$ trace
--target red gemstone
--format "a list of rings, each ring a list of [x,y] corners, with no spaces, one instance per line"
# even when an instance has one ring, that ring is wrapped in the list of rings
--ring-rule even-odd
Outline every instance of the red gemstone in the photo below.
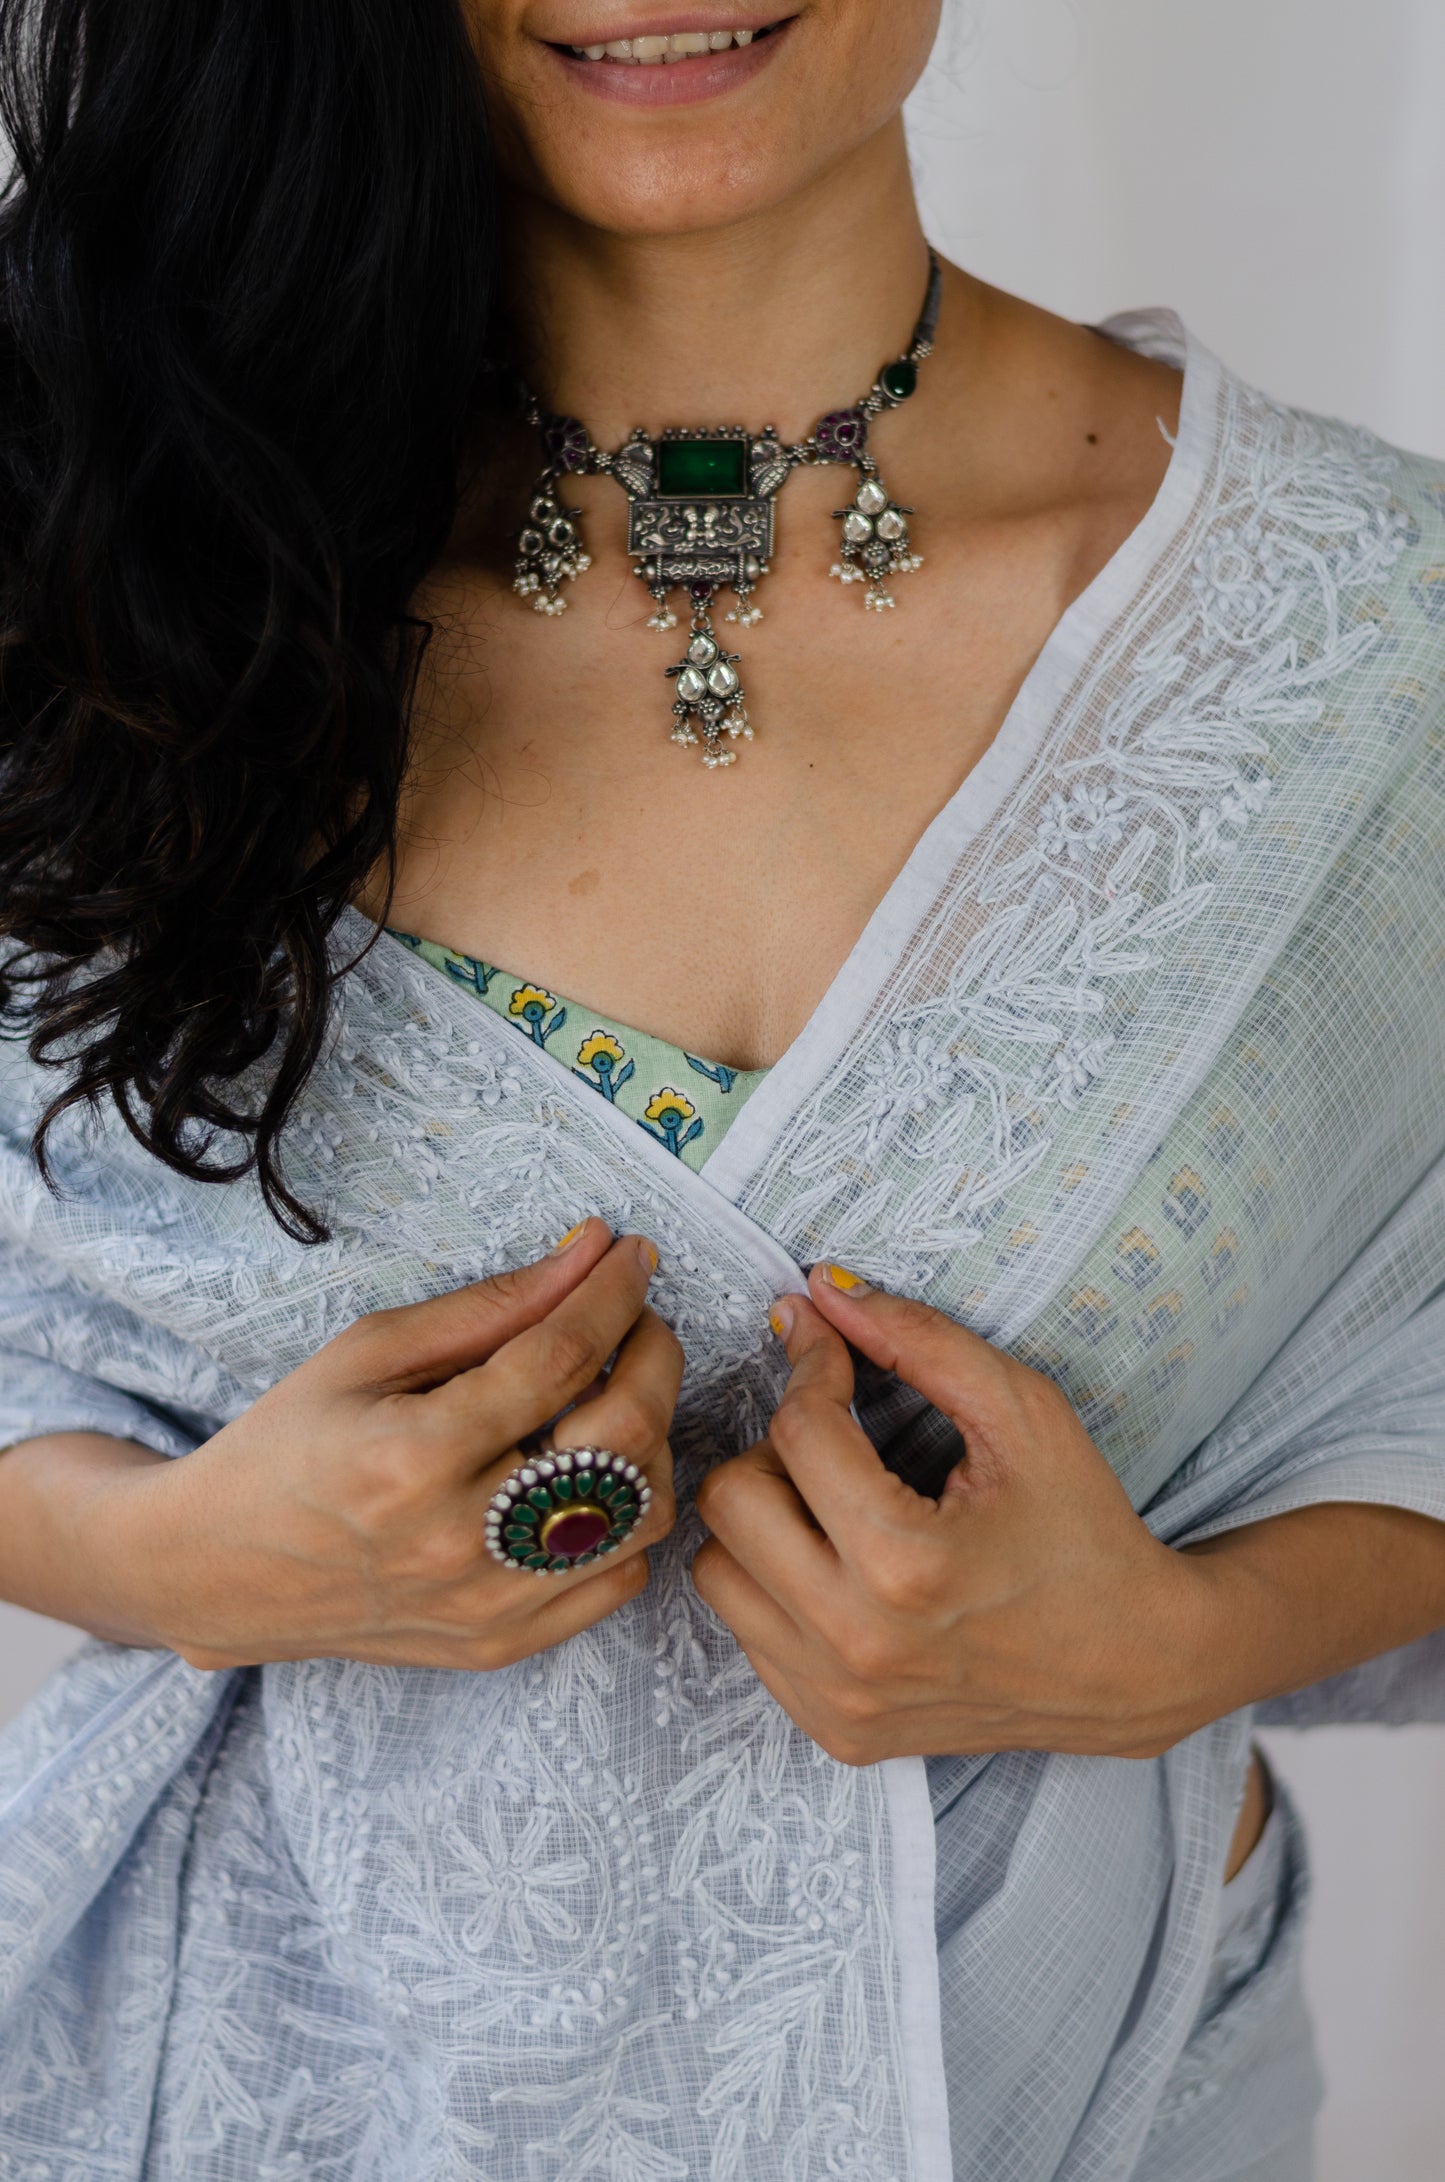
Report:
[[[546,1520],[541,1527],[540,1541],[546,1551],[555,1557],[574,1560],[593,1550],[606,1539],[612,1528],[612,1518],[601,1508],[585,1503],[577,1506],[563,1508]]]

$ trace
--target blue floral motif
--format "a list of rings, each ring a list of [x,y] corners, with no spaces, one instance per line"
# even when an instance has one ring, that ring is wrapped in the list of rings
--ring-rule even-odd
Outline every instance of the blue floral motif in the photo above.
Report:
[[[495,968],[467,955],[448,952],[444,965],[448,975],[458,982],[473,989],[481,996],[486,995],[497,972]]]
[[[723,1065],[710,1063],[685,1052],[684,1057],[691,1069],[714,1082],[725,1096],[731,1092],[736,1081],[738,1072]]]

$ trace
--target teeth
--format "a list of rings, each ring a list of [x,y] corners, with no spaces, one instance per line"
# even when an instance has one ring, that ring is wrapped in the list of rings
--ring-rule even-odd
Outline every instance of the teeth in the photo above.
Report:
[[[636,37],[569,49],[575,57],[595,61],[610,60],[639,65],[658,65],[724,51],[735,45],[741,48],[749,46],[758,34],[754,29],[689,32]]]

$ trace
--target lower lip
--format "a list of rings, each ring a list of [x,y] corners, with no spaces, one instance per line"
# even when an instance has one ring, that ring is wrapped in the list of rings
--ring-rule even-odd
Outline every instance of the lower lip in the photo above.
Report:
[[[680,61],[651,64],[582,61],[553,47],[548,49],[573,80],[594,95],[637,107],[650,108],[688,105],[719,97],[754,79],[767,66],[793,26],[787,22],[746,47],[734,47]]]

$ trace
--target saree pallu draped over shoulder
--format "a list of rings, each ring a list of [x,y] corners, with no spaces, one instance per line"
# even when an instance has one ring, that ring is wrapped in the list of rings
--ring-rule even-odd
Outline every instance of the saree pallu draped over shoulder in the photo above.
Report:
[[[766,1306],[825,1253],[940,1306],[1060,1380],[1156,1533],[1177,1543],[1323,1499],[1445,1510],[1445,474],[1357,432],[1277,408],[1189,345],[1180,439],[1154,509],[1056,631],[988,755],[925,836],[815,1016],[697,1175],[398,943],[347,917],[335,1033],[290,1134],[290,1179],[327,1212],[333,1239],[308,1251],[275,1229],[251,1186],[193,1187],[148,1160],[113,1118],[67,1123],[55,1198],[36,1179],[27,1138],[49,1090],[15,1045],[0,1052],[0,1442],[88,1427],[181,1456],[363,1311],[427,1296],[536,1256],[585,1210],[657,1238],[660,1302],[690,1359],[675,1435],[683,1514],[640,1601],[559,1649],[487,1677],[321,1661],[208,1678],[172,1657],[90,1645],[0,1739],[0,2177],[93,2182],[1061,2182],[1234,2176],[1308,2118],[1279,2111],[1266,2056],[1276,1947],[1223,2003],[1212,1975],[1224,1858],[1251,1722],[1224,1720],[1152,1763],[1021,1754],[844,1769],[795,1731],[688,1583],[696,1478],[764,1431],[782,1379]],[[1291,1718],[1445,1716],[1445,1651],[1428,1643],[1289,1702]],[[858,1407],[885,1459],[925,1486],[959,1451],[943,1421],[903,1390],[871,1378]],[[1185,355],[1176,321],[1153,314],[1108,329],[1152,354]]]

